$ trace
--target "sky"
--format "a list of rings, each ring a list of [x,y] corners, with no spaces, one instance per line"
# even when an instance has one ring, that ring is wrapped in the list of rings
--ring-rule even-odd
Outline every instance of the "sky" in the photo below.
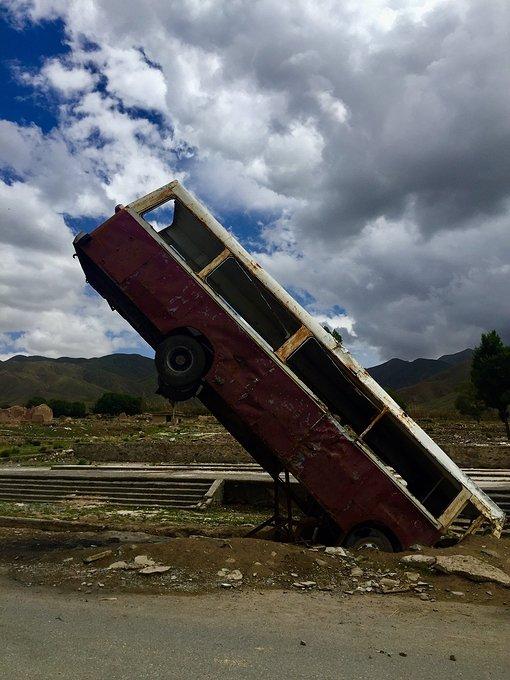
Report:
[[[482,332],[495,327],[510,342],[510,1],[499,0],[137,0],[0,0],[1,97],[0,108],[0,360],[18,354],[91,357],[116,352],[152,353],[132,329],[87,286],[72,249],[73,233],[91,230],[113,213],[114,204],[128,202],[178,178],[240,239],[243,244],[316,318],[341,332],[346,346],[366,367],[393,358],[435,357],[476,345]]]

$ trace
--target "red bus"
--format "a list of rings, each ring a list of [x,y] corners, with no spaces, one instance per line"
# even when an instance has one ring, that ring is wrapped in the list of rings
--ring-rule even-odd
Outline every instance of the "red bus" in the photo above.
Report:
[[[365,545],[386,549],[405,549],[414,543],[433,544],[461,514],[469,520],[468,533],[486,523],[495,535],[501,535],[505,514],[487,497],[369,375],[338,342],[271,277],[182,185],[175,181],[125,207],[117,206],[115,214],[91,233],[78,233],[73,244],[88,282],[110,303],[154,349],[160,393],[175,401],[196,395],[276,481],[283,471],[292,474],[311,497],[319,519],[333,527],[344,545],[356,548]],[[174,206],[172,224],[162,227],[149,216]]]

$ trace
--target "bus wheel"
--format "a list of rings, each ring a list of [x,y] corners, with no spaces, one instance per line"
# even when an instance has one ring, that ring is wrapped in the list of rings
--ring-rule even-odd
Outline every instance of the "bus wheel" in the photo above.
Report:
[[[185,335],[173,335],[164,340],[156,349],[155,362],[159,377],[160,385],[162,389],[166,387],[184,393],[188,391],[200,382],[206,368],[206,355],[202,344],[195,338]]]
[[[366,549],[371,549],[386,552],[393,552],[394,548],[392,542],[384,532],[374,527],[364,526],[351,531],[343,541],[344,546],[354,551]]]

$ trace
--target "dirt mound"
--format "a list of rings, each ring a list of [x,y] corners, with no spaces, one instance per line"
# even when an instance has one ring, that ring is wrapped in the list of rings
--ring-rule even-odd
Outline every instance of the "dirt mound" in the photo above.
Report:
[[[442,574],[431,564],[402,562],[403,554],[372,552],[331,554],[323,548],[280,543],[269,540],[234,537],[220,538],[197,536],[170,538],[131,535],[124,532],[96,533],[44,532],[32,529],[0,529],[1,558],[0,567],[4,574],[26,584],[54,585],[59,588],[112,597],[118,592],[144,592],[161,594],[182,593],[194,594],[223,589],[249,590],[265,588],[302,591],[327,591],[340,598],[369,594],[390,597],[394,594],[417,598],[430,607],[437,600],[468,601],[481,604],[510,604],[510,589],[491,582],[475,582],[458,574]],[[434,556],[433,563],[439,556],[472,555],[487,565],[510,574],[510,540],[475,537],[450,548],[420,550],[409,554]]]

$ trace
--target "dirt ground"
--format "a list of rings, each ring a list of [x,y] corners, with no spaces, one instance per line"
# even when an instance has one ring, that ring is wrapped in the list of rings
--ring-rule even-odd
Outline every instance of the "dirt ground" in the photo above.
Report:
[[[26,423],[0,426],[0,464],[7,465],[20,463],[32,465],[43,465],[58,463],[118,462],[182,463],[201,462],[248,462],[252,459],[212,416],[204,415],[193,416],[179,415],[176,423],[157,425],[151,422],[150,416],[144,415],[125,418],[112,418],[59,419],[49,426]],[[425,418],[418,422],[436,442],[462,467],[510,468],[510,442],[506,441],[501,423],[494,421],[447,420],[440,418]]]
[[[247,538],[239,535],[239,528],[218,527],[210,533],[223,533],[222,538],[201,533],[173,537],[136,532],[132,530],[112,531],[45,531],[32,527],[0,527],[0,575],[29,587],[39,585],[54,587],[62,591],[94,593],[110,599],[119,593],[194,594],[235,588],[247,591],[270,589],[289,590],[299,592],[326,591],[339,598],[379,595],[388,599],[394,595],[418,599],[431,608],[436,601],[459,601],[483,604],[510,606],[510,589],[491,582],[478,583],[459,576],[441,574],[431,566],[402,564],[403,553],[385,553],[366,551],[339,556],[327,554],[324,547],[282,543],[264,538]],[[424,548],[408,555],[471,555],[510,574],[510,538],[496,539],[490,536],[473,536],[454,546],[445,548]],[[160,573],[143,573],[142,567],[162,566]],[[391,579],[391,592],[387,592],[384,579]]]
[[[342,557],[327,555],[322,548],[277,543],[266,538],[248,539],[243,537],[249,529],[266,517],[248,509],[216,509],[198,517],[197,513],[166,510],[136,511],[118,508],[107,510],[100,506],[1,503],[0,515],[18,515],[20,526],[0,526],[0,574],[28,587],[39,584],[69,591],[100,594],[113,599],[120,592],[167,594],[190,594],[231,589],[253,590],[276,589],[303,592],[322,590],[340,598],[371,596],[394,597],[380,582],[386,578],[399,582],[393,589],[400,596],[418,599],[424,607],[433,607],[436,600],[460,601],[478,604],[510,604],[510,589],[491,583],[477,583],[458,576],[442,575],[429,566],[411,567],[401,564],[402,554],[386,554],[369,551]],[[112,419],[89,418],[81,420],[59,419],[51,425],[1,425],[0,430],[0,461],[2,465],[44,465],[67,462],[76,463],[126,461],[159,463],[180,462],[239,462],[251,459],[211,416],[180,417],[174,424],[155,425],[147,416]],[[425,419],[420,424],[463,467],[510,467],[510,444],[506,442],[500,423],[487,421],[481,423]],[[420,554],[443,555],[471,555],[510,574],[510,540],[478,535],[450,548],[421,550]],[[142,556],[166,569],[154,574],[142,574],[140,565],[134,566],[134,557]],[[22,526],[22,517],[47,518],[47,527]],[[86,526],[60,528],[53,520],[79,520]],[[84,559],[107,549],[108,554],[87,564]],[[125,562],[127,567],[116,569],[109,568],[114,562]]]

